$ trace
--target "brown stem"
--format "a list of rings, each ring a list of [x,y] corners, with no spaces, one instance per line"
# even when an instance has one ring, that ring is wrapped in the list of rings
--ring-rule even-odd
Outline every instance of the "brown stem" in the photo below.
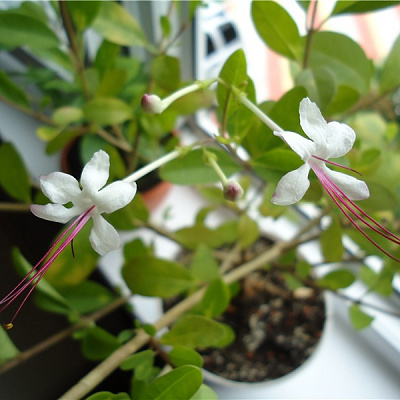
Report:
[[[87,317],[83,317],[81,321],[57,333],[50,337],[27,350],[22,352],[17,357],[0,366],[0,375],[35,356],[43,351],[48,349],[58,343],[72,335],[76,331],[88,325],[92,322],[98,320],[107,315],[126,303],[130,299],[125,297],[119,297],[109,305],[102,309],[93,313]]]
[[[318,0],[314,0],[312,4],[312,11],[311,15],[310,24],[307,28],[307,35],[305,49],[303,61],[303,69],[305,69],[308,67],[310,54],[311,50],[311,44],[313,36],[315,32],[315,20],[318,3]]]
[[[83,62],[82,62],[78,46],[76,39],[72,21],[69,14],[66,2],[65,0],[59,0],[59,5],[61,18],[69,41],[71,50],[74,57],[76,66],[77,72],[80,78],[84,95],[87,100],[90,99],[90,93],[88,84],[86,79]]]
[[[12,203],[0,203],[0,212],[29,212],[30,210],[30,204]]]

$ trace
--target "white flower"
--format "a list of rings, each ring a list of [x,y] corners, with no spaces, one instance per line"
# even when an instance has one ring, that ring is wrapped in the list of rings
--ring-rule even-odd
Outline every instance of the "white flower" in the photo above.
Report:
[[[367,186],[364,182],[346,174],[327,169],[326,163],[346,168],[335,163],[328,161],[328,159],[340,157],[348,153],[353,146],[356,136],[354,131],[346,124],[335,122],[326,122],[316,104],[305,98],[300,102],[300,124],[306,134],[311,140],[307,139],[296,133],[288,131],[274,132],[275,135],[281,137],[301,158],[306,163],[299,168],[286,174],[279,182],[272,198],[273,203],[279,205],[290,205],[295,203],[303,197],[310,185],[308,174],[312,168],[326,189],[327,181],[331,182],[351,200],[361,200],[369,197],[369,191]]]
[[[107,153],[101,150],[94,154],[92,158],[84,167],[81,176],[80,182],[82,189],[76,179],[70,175],[60,172],[53,172],[40,178],[40,185],[43,192],[53,203],[45,205],[31,205],[31,212],[41,218],[51,221],[65,223],[74,217],[82,215],[89,210],[89,214],[93,221],[93,226],[89,239],[94,250],[101,255],[105,254],[120,247],[120,239],[116,229],[102,217],[101,213],[111,213],[129,204],[136,194],[136,183],[130,183],[119,181],[114,182],[105,187],[109,174],[109,157]],[[67,203],[72,203],[72,207],[65,207]]]

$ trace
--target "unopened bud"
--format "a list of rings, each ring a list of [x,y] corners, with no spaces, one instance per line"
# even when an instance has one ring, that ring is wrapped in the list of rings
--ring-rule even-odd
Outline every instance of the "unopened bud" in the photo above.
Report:
[[[224,198],[227,200],[235,202],[239,200],[243,195],[244,191],[240,185],[237,181],[228,181],[224,186],[223,192],[224,194]]]
[[[162,102],[162,100],[156,95],[152,95],[144,94],[141,100],[141,105],[145,112],[152,114],[160,114],[163,112],[164,108]]]

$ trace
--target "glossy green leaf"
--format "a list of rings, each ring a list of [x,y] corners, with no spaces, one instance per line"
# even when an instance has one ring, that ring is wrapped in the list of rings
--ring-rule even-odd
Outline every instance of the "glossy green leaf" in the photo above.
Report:
[[[168,356],[174,366],[179,367],[185,365],[193,365],[197,367],[201,368],[203,364],[203,358],[199,353],[192,349],[187,347],[179,346],[175,346],[168,354]]]
[[[67,2],[68,11],[69,11],[72,17],[73,22],[76,29],[81,32],[85,30],[93,21],[96,17],[101,7],[101,1],[95,1],[71,1]]]
[[[338,114],[348,110],[360,99],[360,95],[359,91],[353,88],[348,86],[341,85],[337,87],[334,97],[328,105],[324,110],[324,114],[325,116]]]
[[[187,154],[170,162],[163,167],[160,172],[161,178],[174,184],[187,185],[201,184],[219,182],[219,177],[212,168],[204,163],[203,158],[203,151],[199,149],[191,151]],[[218,163],[221,168],[228,177],[239,171],[241,169],[226,152],[219,150],[209,149],[207,150],[216,154]]]
[[[372,71],[370,62],[360,45],[345,35],[333,32],[321,31],[313,35],[312,49],[310,56],[309,67],[313,69],[319,68],[328,67],[335,77],[338,86],[346,86],[351,88],[362,94],[367,93]]]
[[[10,197],[22,202],[29,203],[31,199],[31,192],[29,176],[23,161],[16,149],[12,143],[5,142],[0,145],[0,185]]]
[[[323,255],[325,260],[329,262],[341,261],[343,256],[344,251],[344,247],[342,241],[342,231],[339,218],[335,217],[332,217],[331,223],[322,233],[320,239],[321,246]]]
[[[190,348],[203,347],[223,347],[229,344],[234,339],[234,334],[231,328],[227,325],[223,324],[205,316],[190,314],[189,315],[185,315],[178,319],[168,332],[162,336],[161,341],[164,344],[174,346],[185,346]]]
[[[392,47],[390,52],[385,61],[380,78],[379,83],[379,88],[381,93],[394,89],[400,85],[400,77],[398,72],[400,69],[400,36],[398,36]]]
[[[120,366],[122,370],[134,370],[134,376],[136,380],[147,380],[152,376],[154,369],[153,365],[154,363],[155,354],[153,350],[144,350],[139,352],[132,355],[122,362],[121,366]]]
[[[190,270],[194,277],[198,279],[202,282],[209,282],[219,277],[219,266],[215,258],[214,258],[212,250],[207,246],[201,243],[199,243],[193,256],[193,259],[189,267]]]
[[[97,16],[91,26],[106,39],[111,42],[121,45],[132,46],[142,46],[146,44],[147,40],[140,26],[132,15],[132,14],[116,2],[106,1],[102,2]]]
[[[374,318],[366,313],[360,309],[359,305],[355,304],[353,304],[353,305],[349,307],[349,316],[353,326],[356,330],[360,330],[364,329],[370,325],[373,322]]]
[[[59,45],[59,40],[54,32],[46,24],[34,17],[20,13],[16,10],[10,9],[11,10],[0,11],[0,45],[11,49],[22,46],[26,46],[33,50],[36,49],[57,48]]]
[[[116,337],[111,334],[107,331],[99,327],[95,326],[85,330],[81,345],[83,354],[90,360],[101,360],[107,357],[113,352],[120,347],[120,343]]]
[[[202,384],[198,390],[190,399],[191,400],[218,400],[218,396],[215,391],[208,386],[204,384]]]
[[[132,110],[130,106],[121,100],[114,98],[96,98],[88,102],[84,105],[83,110],[84,115],[89,121],[94,122],[100,125],[112,125],[121,123],[131,118],[132,116]]]
[[[87,397],[86,400],[129,400],[131,399],[129,395],[128,394],[123,392],[115,394],[110,392],[105,391],[101,391]]]
[[[163,90],[167,93],[173,92],[179,88],[181,72],[180,67],[180,62],[178,58],[166,55],[162,55],[155,58],[154,59],[151,66],[151,75],[157,87]]]
[[[24,107],[29,107],[29,101],[27,96],[23,90],[10,79],[6,73],[0,70],[0,94],[6,99],[17,105]]]
[[[96,267],[99,256],[93,249],[89,240],[89,236],[92,225],[90,220],[81,230],[78,235],[74,238],[73,244],[74,248],[75,258],[74,258],[71,250],[67,248],[56,258],[51,267],[46,274],[46,279],[57,288],[76,285],[85,280],[87,277]]]
[[[245,55],[243,50],[239,49],[232,54],[230,56],[225,62],[218,77],[224,82],[230,86],[234,86],[238,89],[245,91],[247,84],[247,68]],[[219,83],[217,89],[217,98],[219,106],[225,112],[227,117],[237,108],[238,104],[231,90],[227,88],[223,83]]]
[[[194,286],[195,281],[190,272],[179,264],[174,262],[160,259],[150,256],[138,256],[138,257],[127,260],[122,269],[122,274],[125,281],[133,293],[145,296],[158,296],[164,298],[178,294]]]
[[[330,67],[322,66],[314,69],[305,69],[295,76],[295,82],[297,86],[304,86],[307,90],[309,98],[318,105],[321,111],[323,111],[330,104],[336,93],[336,83],[334,74],[331,72]]]
[[[303,41],[300,35],[295,22],[287,11],[277,3],[272,1],[253,1],[251,13],[254,24],[260,36],[269,47],[276,52],[284,56],[294,60],[300,61],[302,57],[302,53]]]
[[[179,367],[164,375],[163,375],[150,384],[141,395],[141,399],[146,400],[186,400],[195,394],[201,385],[203,380],[201,370],[196,367],[187,365],[185,366]]]
[[[228,286],[220,277],[210,283],[201,301],[196,309],[196,311],[206,316],[211,318],[216,317],[223,313],[229,305],[230,301],[230,291]]]
[[[141,239],[137,238],[128,243],[124,245],[123,249],[124,259],[127,260],[140,256],[148,256],[152,255],[150,250],[144,243]]]
[[[198,224],[185,228],[183,228],[175,232],[175,238],[181,245],[189,249],[196,249],[200,242],[212,248],[218,248],[225,244],[233,243],[238,238],[237,221],[232,220],[224,223],[215,229],[208,228],[202,224]]]
[[[75,286],[70,286],[60,290],[61,295],[68,301],[69,305],[75,309],[78,313],[84,314],[92,312],[100,309],[111,303],[116,297],[109,289],[98,283],[93,281],[84,281]]]
[[[95,97],[110,97],[115,96],[119,93],[126,83],[127,79],[127,73],[124,69],[117,68],[111,69],[105,71],[101,80],[100,81],[95,93]]]
[[[83,117],[83,113],[81,108],[70,106],[62,106],[64,107],[57,108],[54,112],[52,117],[55,122],[60,125],[67,125],[76,122],[80,121]]]
[[[398,0],[396,1],[376,0],[372,1],[358,0],[347,0],[345,1],[337,1],[331,15],[335,15],[351,13],[357,13],[370,12],[376,10],[381,9],[400,4]]]
[[[1,350],[0,355],[0,365],[1,365],[10,360],[18,356],[19,352],[19,351],[12,341],[9,336],[3,328],[4,327],[0,326],[0,346]]]
[[[242,214],[239,219],[238,230],[239,235],[238,240],[242,248],[247,248],[256,241],[259,237],[259,227],[257,223],[246,214]]]
[[[336,290],[350,286],[355,280],[354,274],[350,271],[345,269],[339,269],[328,273],[323,277],[317,280],[318,285],[325,288],[332,290]]]

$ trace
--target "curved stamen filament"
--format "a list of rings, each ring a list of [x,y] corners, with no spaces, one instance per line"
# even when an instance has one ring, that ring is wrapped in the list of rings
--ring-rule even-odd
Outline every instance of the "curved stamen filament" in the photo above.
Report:
[[[319,160],[324,162],[325,163],[341,168],[351,171],[358,174],[358,175],[362,176],[362,174],[356,170],[345,166],[331,161],[329,160],[324,159],[315,155],[312,155],[312,157]]]
[[[39,261],[14,289],[1,300],[0,301],[0,311],[4,310],[10,306],[14,300],[22,294],[28,287],[32,285],[28,292],[25,296],[9,323],[2,325],[7,329],[11,329],[13,325],[14,320],[29,297],[54,261],[59,255],[72,241],[90,218],[90,213],[94,207],[94,205],[74,221],[57,239],[46,253]],[[38,269],[43,262],[47,258],[60,242],[72,229],[72,231],[65,241],[61,244],[44,264]],[[31,276],[33,271],[37,271]]]
[[[377,248],[386,255],[397,262],[400,262],[400,260],[385,250],[362,229],[351,216],[349,212],[359,220],[374,231],[394,243],[400,245],[400,238],[399,238],[376,221],[359,207],[350,199],[344,193],[321,169],[317,167],[313,169],[319,179],[329,195],[341,211],[348,219],[355,228],[368,240]]]

